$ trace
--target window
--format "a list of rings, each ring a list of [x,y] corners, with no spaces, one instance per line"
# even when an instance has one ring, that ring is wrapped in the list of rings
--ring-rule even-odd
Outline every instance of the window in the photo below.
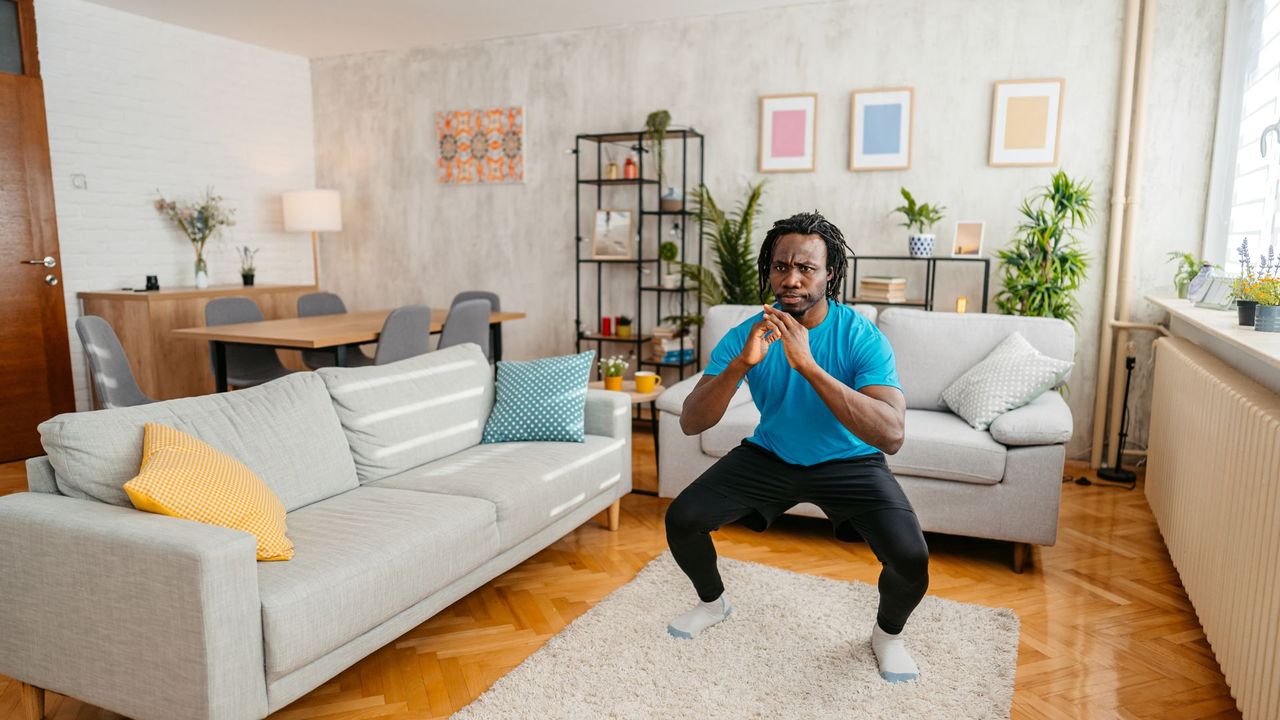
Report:
[[[18,7],[14,0],[0,0],[0,72],[4,73],[23,74],[23,67]]]
[[[1240,271],[1236,250],[1246,237],[1254,260],[1272,246],[1280,253],[1280,0],[1231,0],[1225,44],[1213,167],[1204,245],[1206,259],[1221,263],[1229,275]]]

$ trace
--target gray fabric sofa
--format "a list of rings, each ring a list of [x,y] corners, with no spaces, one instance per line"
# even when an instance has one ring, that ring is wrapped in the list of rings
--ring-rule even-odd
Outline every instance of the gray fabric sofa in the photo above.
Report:
[[[252,389],[136,407],[57,416],[39,427],[47,456],[28,461],[29,492],[0,498],[0,672],[36,688],[50,689],[140,720],[249,720],[276,711],[608,508],[610,528],[617,528],[618,500],[631,490],[630,404],[624,393],[587,391],[585,443],[478,443],[495,398],[492,371],[479,347],[470,343],[382,367],[334,368],[291,375]],[[256,563],[254,537],[234,530],[136,511],[120,488],[138,469],[144,422],[171,424],[238,458],[269,484],[284,504],[296,556],[288,562]]]
[[[1014,569],[1020,573],[1030,544],[1055,544],[1066,443],[1072,435],[1072,415],[1060,394],[1051,389],[1027,405],[1001,415],[987,431],[977,431],[948,410],[940,398],[944,389],[1015,330],[1041,352],[1064,361],[1073,359],[1075,333],[1066,321],[992,314],[959,314],[890,307],[877,315],[865,306],[854,306],[874,320],[893,346],[908,407],[903,447],[887,460],[916,510],[924,531],[1014,541]],[[700,373],[671,387],[659,399],[659,496],[675,497],[719,458],[752,434],[760,418],[746,382],[742,385],[719,424],[697,436],[685,436],[678,421],[685,399],[701,377]],[[755,307],[709,307],[702,342],[706,354],[731,326],[756,313]],[[816,506],[801,503],[789,512],[823,518]]]

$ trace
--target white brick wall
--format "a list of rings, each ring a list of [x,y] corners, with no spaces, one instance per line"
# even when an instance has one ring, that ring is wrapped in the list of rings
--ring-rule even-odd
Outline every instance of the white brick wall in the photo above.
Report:
[[[55,198],[78,408],[88,408],[87,373],[73,324],[79,314],[78,291],[142,286],[146,275],[158,275],[162,287],[193,285],[193,251],[183,235],[152,207],[157,189],[167,197],[192,198],[211,186],[236,209],[237,224],[206,247],[212,283],[240,283],[236,246],[258,247],[257,280],[264,283],[309,282],[312,276],[309,235],[283,233],[279,192],[314,187],[314,137],[309,60],[152,20],[78,0],[37,0],[38,45],[45,92]],[[73,188],[72,175],[84,174],[87,189]]]

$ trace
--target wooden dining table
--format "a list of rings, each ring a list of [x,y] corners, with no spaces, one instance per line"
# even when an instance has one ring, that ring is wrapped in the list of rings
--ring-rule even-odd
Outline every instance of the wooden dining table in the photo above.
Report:
[[[283,349],[304,350],[328,350],[334,352],[337,366],[345,366],[348,348],[355,345],[377,342],[383,325],[391,309],[385,309],[231,324],[175,329],[170,332],[180,338],[210,342],[212,347],[216,392],[225,392],[227,388],[226,344],[257,345]],[[500,323],[526,318],[524,312],[491,312],[490,319],[490,340],[495,361],[501,360],[501,339],[499,331]],[[448,309],[432,308],[431,335],[441,332],[448,314]]]

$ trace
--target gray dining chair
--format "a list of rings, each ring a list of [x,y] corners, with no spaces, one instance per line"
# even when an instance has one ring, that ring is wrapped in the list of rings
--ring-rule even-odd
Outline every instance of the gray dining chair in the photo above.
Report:
[[[77,318],[75,325],[81,344],[88,357],[94,391],[100,408],[108,409],[141,405],[154,402],[138,386],[122,346],[112,327],[101,317],[89,315]]]
[[[501,312],[501,304],[498,294],[492,292],[475,290],[477,291],[464,291],[456,294],[451,303],[450,310],[460,302],[476,299],[489,300],[491,312]],[[490,343],[486,350],[486,355],[491,363],[501,358],[502,350],[502,332],[501,323],[490,327]]]
[[[332,292],[318,292],[302,295],[297,300],[297,317],[306,317],[339,314],[345,314],[347,309],[341,297]],[[318,369],[322,367],[333,367],[336,363],[336,356],[332,350],[302,350],[301,354],[304,363],[311,369]],[[346,357],[346,366],[365,366],[373,364],[373,359],[363,352],[359,346],[348,346]]]
[[[374,365],[383,365],[424,354],[430,351],[429,342],[432,315],[431,310],[427,305],[409,305],[397,308],[388,315],[379,336],[376,354],[374,360]]]
[[[480,346],[487,357],[491,357],[489,320],[491,307],[489,299],[476,299],[462,300],[454,304],[450,309],[443,326],[437,349],[441,349],[465,343],[474,343]]]
[[[281,362],[274,348],[247,344],[227,343],[225,352],[227,384],[239,388],[256,386],[291,373]],[[211,326],[262,321],[264,317],[259,307],[252,299],[245,297],[222,297],[210,300],[205,307],[206,326]],[[212,342],[210,348],[211,368],[214,364]]]

